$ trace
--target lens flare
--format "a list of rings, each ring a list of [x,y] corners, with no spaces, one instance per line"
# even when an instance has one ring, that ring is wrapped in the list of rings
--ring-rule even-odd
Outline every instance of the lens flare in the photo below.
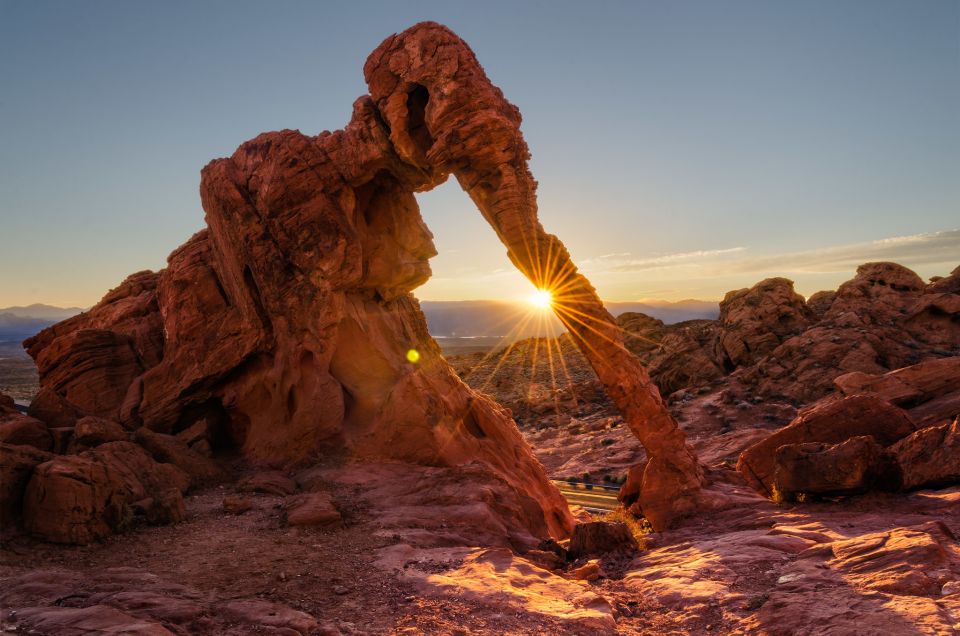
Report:
[[[527,300],[535,307],[539,309],[548,309],[552,306],[553,300],[553,294],[548,290],[538,290]]]

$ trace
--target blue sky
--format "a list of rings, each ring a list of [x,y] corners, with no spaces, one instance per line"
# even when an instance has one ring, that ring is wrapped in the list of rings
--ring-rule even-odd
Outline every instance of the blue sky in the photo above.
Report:
[[[311,135],[345,125],[354,99],[365,92],[361,69],[367,54],[386,36],[427,18],[445,23],[470,43],[490,77],[521,110],[540,190],[541,219],[548,230],[560,236],[604,297],[613,300],[711,298],[774,274],[791,277],[806,295],[846,280],[863,260],[899,260],[925,276],[946,273],[960,262],[960,4],[933,0],[890,2],[441,2],[24,2],[0,1],[0,306],[38,302],[87,306],[132,271],[161,268],[168,253],[204,225],[197,191],[201,167],[262,131],[293,127]],[[515,297],[531,289],[512,269],[494,235],[453,182],[421,197],[422,210],[441,254],[433,260],[434,278],[416,293],[430,299]]]

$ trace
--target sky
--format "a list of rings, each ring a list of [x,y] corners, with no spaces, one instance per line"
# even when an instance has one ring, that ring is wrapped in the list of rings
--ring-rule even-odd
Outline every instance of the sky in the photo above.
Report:
[[[470,44],[491,79],[520,110],[538,181],[541,223],[565,242],[574,259],[607,300],[714,298],[772,276],[787,276],[807,295],[849,279],[860,262],[894,259],[926,277],[947,273],[960,263],[960,1],[858,1],[495,2],[265,2],[225,1],[169,2],[0,0],[0,307],[37,303],[89,307],[131,272],[164,267],[167,254],[204,225],[198,190],[200,168],[263,131],[294,127],[309,135],[345,126],[355,98],[366,92],[361,70],[366,56],[387,36],[425,19],[446,23]],[[414,293],[428,300],[519,298],[532,292],[465,194],[452,181],[418,198],[440,254],[431,261],[435,277]]]

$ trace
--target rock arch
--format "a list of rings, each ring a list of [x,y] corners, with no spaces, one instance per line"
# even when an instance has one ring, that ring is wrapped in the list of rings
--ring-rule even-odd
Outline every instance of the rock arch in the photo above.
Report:
[[[213,403],[221,439],[233,439],[252,463],[301,465],[324,453],[360,459],[385,459],[436,466],[471,466],[503,485],[497,506],[506,526],[537,536],[565,536],[573,525],[568,509],[515,427],[508,412],[463,384],[439,353],[411,291],[430,277],[428,259],[436,253],[414,197],[454,176],[504,243],[511,261],[538,287],[554,290],[557,314],[573,335],[649,456],[640,494],[641,507],[656,529],[665,527],[697,507],[703,472],[641,364],[624,348],[621,335],[587,280],[579,274],[560,240],[544,231],[537,218],[535,182],[527,167],[529,153],[519,129],[520,114],[490,82],[469,47],[445,26],[424,22],[384,41],[369,57],[363,70],[371,93],[356,100],[350,123],[342,130],[309,137],[290,130],[263,134],[203,168],[200,191],[208,227],[170,255],[166,270],[134,274],[87,313],[51,327],[26,343],[42,374],[36,414],[61,422],[87,413],[118,420],[128,427],[173,432],[191,425]],[[420,354],[414,363],[406,355],[413,348]]]

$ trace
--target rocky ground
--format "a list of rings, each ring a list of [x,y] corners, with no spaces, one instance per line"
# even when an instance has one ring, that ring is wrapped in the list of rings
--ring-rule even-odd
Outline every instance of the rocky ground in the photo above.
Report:
[[[643,360],[704,464],[733,466],[742,451],[792,421],[800,408],[835,393],[834,379],[847,373],[879,374],[925,361],[953,359],[960,354],[960,269],[926,284],[911,270],[891,263],[863,265],[855,277],[836,290],[816,294],[808,301],[794,292],[792,281],[772,278],[727,294],[717,321],[699,320],[668,325],[642,314],[624,314],[618,317],[628,348]],[[623,483],[628,468],[644,458],[643,449],[625,426],[575,343],[566,334],[559,338],[530,339],[491,351],[447,357],[465,382],[507,406],[552,478]]]
[[[824,624],[841,634],[951,634],[960,628],[960,487],[902,495],[870,495],[843,502],[777,506],[740,487],[719,483],[714,487],[736,505],[691,521],[679,530],[644,536],[642,551],[605,554],[567,564],[552,562],[536,551],[520,557],[505,547],[478,547],[422,541],[412,519],[397,521],[377,491],[361,478],[310,484],[304,475],[299,488],[320,488],[331,493],[342,520],[324,527],[291,526],[282,511],[291,494],[237,492],[234,486],[211,487],[187,498],[186,520],[174,526],[140,526],[89,546],[58,547],[21,536],[6,539],[0,556],[2,623],[6,632],[44,634],[131,633],[156,634],[408,634],[819,633]],[[247,511],[224,510],[225,498],[239,497]]]
[[[614,324],[560,241],[541,227],[519,112],[489,80],[468,45],[442,24],[422,23],[384,40],[363,66],[369,94],[357,99],[346,128],[310,137],[293,130],[265,133],[203,168],[199,190],[208,225],[171,254],[164,270],[132,273],[90,310],[44,330],[25,343],[39,371],[39,390],[26,416],[0,394],[0,630],[28,634],[610,634],[614,633],[949,634],[960,631],[960,419],[960,270],[928,282],[894,263],[868,263],[838,289],[803,299],[787,279],[769,279],[724,297],[718,320],[667,325],[635,313]],[[467,351],[452,367],[444,359],[411,292],[428,279],[435,248],[414,196],[445,181],[454,174],[532,283],[559,291],[554,307],[566,320],[597,377],[563,340],[524,342],[503,359]],[[622,508],[602,521],[570,508],[548,476],[619,482]],[[649,463],[626,431],[627,424],[651,454]],[[605,395],[630,419],[621,424]]]
[[[164,503],[162,485],[142,475],[143,493],[120,525],[82,546],[42,542],[7,519],[0,557],[0,620],[6,632],[44,634],[134,633],[155,634],[629,634],[640,633],[739,634],[960,634],[960,423],[949,424],[960,409],[960,360],[941,344],[911,348],[919,362],[894,372],[838,374],[820,400],[804,403],[801,390],[781,382],[781,392],[742,379],[758,372],[756,362],[675,390],[667,401],[708,471],[708,507],[676,529],[655,533],[632,521],[627,536],[577,535],[597,518],[575,509],[578,525],[570,544],[540,543],[497,527],[500,485],[482,469],[421,467],[332,456],[296,473],[257,472],[240,455],[209,452],[202,435],[185,431],[173,441],[141,430],[128,443],[131,434],[91,417],[77,423],[68,442],[75,453],[91,447],[109,471],[116,461],[183,480],[183,507]],[[551,477],[630,485],[630,468],[644,461],[643,449],[622,422],[571,341],[524,340],[508,351],[467,353],[450,359],[461,378],[511,408],[526,438]],[[46,460],[44,433],[25,416],[6,413],[3,451],[27,463]],[[848,470],[865,464],[860,427],[866,427],[884,457],[895,457],[900,485],[889,489],[867,471]],[[772,500],[759,494],[776,479],[780,485],[799,482],[800,496]],[[36,530],[77,538],[94,527],[64,525],[62,521]],[[800,467],[762,448],[785,445],[802,450]],[[693,327],[723,337],[723,318]],[[138,447],[182,470],[164,473]],[[858,452],[831,464],[831,453]],[[863,338],[841,343],[829,343],[857,349]],[[776,478],[763,472],[776,457]],[[630,519],[619,511],[607,521]]]

